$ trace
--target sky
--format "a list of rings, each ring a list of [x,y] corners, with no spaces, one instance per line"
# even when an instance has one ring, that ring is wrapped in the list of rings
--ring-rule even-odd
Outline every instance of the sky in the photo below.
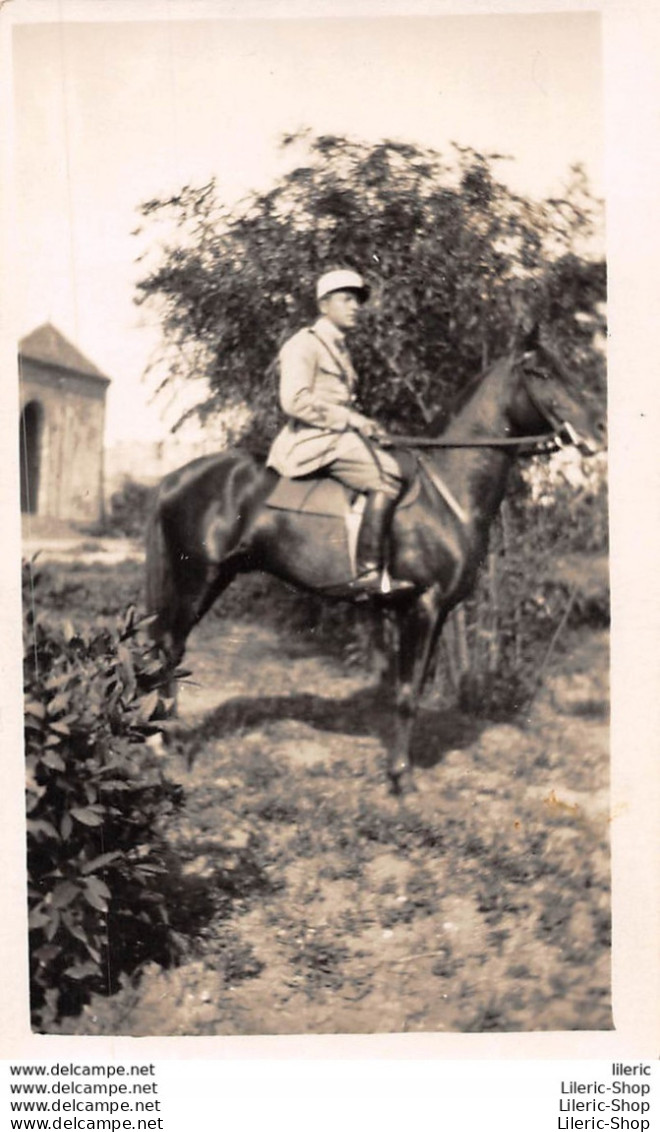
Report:
[[[513,157],[498,165],[499,174],[517,190],[539,198],[562,190],[571,163],[583,163],[595,193],[603,193],[600,18],[596,13],[563,12],[554,14],[278,19],[164,19],[102,22],[65,20],[19,24],[13,34],[16,225],[17,253],[13,284],[20,335],[50,320],[112,380],[107,407],[107,440],[160,438],[177,413],[177,405],[148,405],[149,387],[141,378],[160,337],[154,316],[134,306],[135,284],[143,269],[135,262],[149,237],[131,235],[139,224],[139,203],[217,177],[220,198],[232,203],[252,189],[266,187],[284,168],[278,146],[282,134],[307,127],[314,132],[346,133],[365,142],[388,137],[424,144],[446,152],[451,142]]]

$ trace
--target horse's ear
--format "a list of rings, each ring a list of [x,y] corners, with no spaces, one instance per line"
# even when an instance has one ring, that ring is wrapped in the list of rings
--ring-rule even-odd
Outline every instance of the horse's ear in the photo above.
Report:
[[[536,350],[540,345],[540,327],[538,321],[519,297],[515,297],[513,302],[514,320],[511,338],[511,347],[516,354],[524,354]]]

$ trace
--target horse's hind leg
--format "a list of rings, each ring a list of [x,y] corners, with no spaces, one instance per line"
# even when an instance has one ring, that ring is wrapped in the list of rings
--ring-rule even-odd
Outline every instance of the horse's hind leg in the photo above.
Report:
[[[206,563],[187,564],[186,569],[181,572],[181,583],[177,605],[172,620],[171,631],[172,639],[171,643],[172,655],[177,665],[184,655],[186,641],[191,631],[196,626],[235,577],[238,570],[238,564],[235,559],[229,558],[218,565],[210,565]]]
[[[165,695],[173,701],[173,714],[176,714],[177,682],[175,672],[183,657],[188,636],[197,619],[197,609],[198,595],[194,587],[190,586],[190,578],[184,582],[180,576],[169,592],[167,604],[160,605],[155,610],[152,606],[147,610],[155,617],[148,631],[163,662],[163,681],[162,685]]]
[[[165,693],[173,702],[172,712],[176,716],[177,683],[175,672],[184,657],[189,634],[237,574],[237,567],[234,562],[211,568],[207,565],[187,563],[186,570],[180,572],[177,589],[164,619],[161,615],[156,621],[156,643],[166,655],[166,674]]]

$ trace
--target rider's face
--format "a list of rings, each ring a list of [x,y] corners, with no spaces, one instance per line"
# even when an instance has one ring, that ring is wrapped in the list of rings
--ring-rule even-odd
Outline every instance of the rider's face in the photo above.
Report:
[[[320,301],[320,311],[339,329],[345,331],[354,327],[358,319],[361,303],[358,293],[350,288],[333,292]]]

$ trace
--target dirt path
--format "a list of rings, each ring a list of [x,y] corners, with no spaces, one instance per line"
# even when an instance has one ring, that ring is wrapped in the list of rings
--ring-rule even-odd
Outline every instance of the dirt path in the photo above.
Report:
[[[527,727],[478,723],[454,712],[422,711],[414,745],[418,791],[401,802],[386,793],[383,742],[369,681],[257,625],[208,621],[192,639],[187,661],[195,676],[181,691],[180,711],[188,732],[179,756],[169,756],[168,771],[184,784],[188,804],[167,835],[181,865],[181,927],[198,917],[198,948],[177,968],[165,971],[153,966],[112,1000],[96,1000],[70,1028],[76,1033],[197,1034],[605,1029],[611,1027],[609,974],[607,635],[586,633],[553,667]]]
[[[341,666],[283,639],[274,629],[254,623],[237,621],[223,626],[221,622],[214,620],[202,626],[192,635],[185,659],[185,667],[191,670],[190,679],[181,685],[178,704],[181,719],[192,726],[210,712],[236,697],[260,699],[264,697],[308,695],[320,696],[330,701],[341,700],[374,682],[371,676],[356,671],[350,672]]]

